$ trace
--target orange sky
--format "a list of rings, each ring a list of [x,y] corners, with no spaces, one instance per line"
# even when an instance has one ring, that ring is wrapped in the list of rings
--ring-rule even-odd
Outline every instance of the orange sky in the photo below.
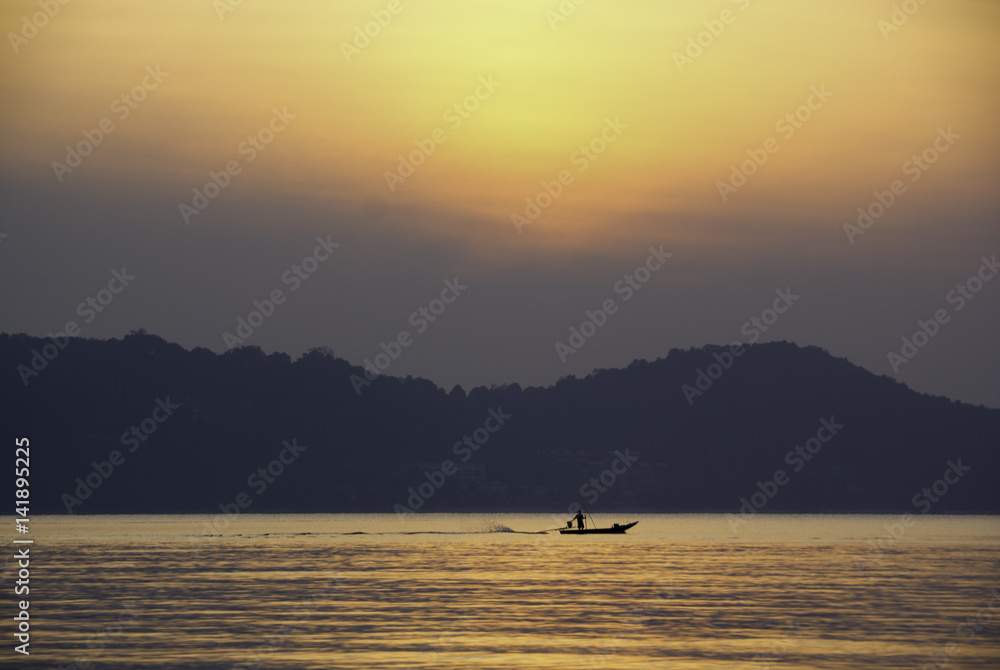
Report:
[[[1,119],[7,170],[45,169],[105,116],[114,119],[117,129],[72,179],[112,175],[175,188],[180,197],[235,157],[241,141],[267,124],[273,107],[286,107],[297,118],[235,184],[234,192],[285,194],[339,202],[359,200],[412,214],[399,226],[421,226],[474,242],[483,225],[508,227],[518,245],[511,217],[565,169],[574,180],[523,233],[555,248],[606,244],[609,226],[621,242],[663,231],[697,241],[702,234],[689,221],[710,215],[721,226],[753,218],[772,233],[785,226],[836,224],[899,175],[904,160],[933,141],[937,128],[951,126],[963,139],[912,198],[966,197],[997,176],[997,3],[966,1],[928,4],[885,40],[877,21],[891,19],[891,3],[856,0],[829,3],[776,0],[765,2],[586,2],[564,21],[554,22],[558,3],[523,0],[469,3],[465,0],[394,4],[394,15],[386,2],[245,3],[222,15],[206,0],[162,3],[125,1],[67,5],[3,63],[4,98],[32,99]],[[770,137],[779,149],[725,204],[719,196],[718,182]],[[145,67],[158,65],[170,74],[127,119],[116,120],[110,102],[141,82]],[[388,190],[385,175],[438,128],[447,139],[394,191]],[[807,101],[814,86],[833,93],[790,137],[775,125]],[[619,119],[628,128],[593,161],[576,152],[598,137],[607,119]],[[4,29],[15,33],[36,4],[7,1],[1,10]],[[374,12],[387,23],[362,49],[346,49]],[[472,98],[482,76],[499,84],[479,101]],[[476,105],[461,118],[452,108],[467,99]],[[684,50],[702,32],[703,52]]]
[[[887,375],[886,353],[989,255],[997,252],[1000,205],[1000,4],[991,0],[676,0],[585,0],[460,0],[410,1],[150,0],[8,0],[0,4],[0,26],[8,44],[0,60],[2,204],[0,281],[17,287],[0,313],[0,331],[43,334],[64,324],[85,290],[125,263],[149,279],[85,335],[110,338],[140,326],[186,346],[220,347],[220,334],[322,235],[335,235],[346,252],[250,344],[296,354],[323,345],[356,363],[369,356],[448,275],[477,286],[449,326],[443,324],[393,371],[445,383],[541,382],[664,355],[672,348],[727,342],[774,291],[791,285],[807,297],[769,338],[817,345]],[[999,405],[995,336],[999,293],[992,288],[898,378],[915,388]],[[660,244],[674,254],[669,269],[580,356],[563,365],[551,348],[629,270]],[[901,191],[889,211],[861,236],[843,230],[895,183]],[[66,145],[88,153],[76,162]],[[912,156],[934,159],[921,170]]]

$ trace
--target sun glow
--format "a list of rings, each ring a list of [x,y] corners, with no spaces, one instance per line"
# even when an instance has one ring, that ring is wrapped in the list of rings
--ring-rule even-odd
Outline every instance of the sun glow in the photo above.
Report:
[[[116,127],[70,179],[96,186],[109,175],[147,181],[182,198],[233,159],[245,162],[231,190],[255,197],[298,197],[338,203],[375,203],[403,226],[430,226],[442,234],[475,238],[480,224],[533,233],[569,246],[646,235],[651,227],[672,229],[694,216],[768,221],[768,227],[799,225],[805,219],[839,220],[932,139],[940,126],[970,137],[937,171],[922,193],[962,191],[988,177],[997,147],[997,4],[964,2],[928,4],[896,26],[891,4],[849,0],[835,4],[796,0],[662,3],[650,0],[572,5],[532,0],[405,2],[180,2],[143,4],[144,26],[137,26],[135,2],[66,5],[29,39],[22,39],[4,65],[3,94],[37,99],[44,116],[7,115],[2,121],[6,171],[48,170],[107,117]],[[277,107],[295,117],[251,164],[237,152],[242,142],[265,127]],[[141,84],[147,66],[170,74],[121,119],[112,102]],[[5,32],[20,35],[38,6],[29,2],[10,2],[2,8]],[[770,141],[773,149],[737,187],[732,172]],[[830,92],[818,105],[814,91]]]

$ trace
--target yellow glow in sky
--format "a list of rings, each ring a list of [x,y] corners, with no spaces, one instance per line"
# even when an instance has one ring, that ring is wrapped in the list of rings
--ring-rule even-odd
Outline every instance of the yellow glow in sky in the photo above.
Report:
[[[116,1],[64,4],[39,27],[36,2],[4,2],[0,14],[9,49],[2,63],[2,96],[12,102],[1,121],[5,175],[40,171],[100,188],[117,179],[135,180],[184,198],[234,159],[243,167],[227,197],[288,196],[383,205],[391,212],[423,212],[396,224],[432,226],[443,235],[474,236],[480,223],[504,227],[516,236],[513,213],[531,219],[523,234],[558,235],[566,245],[635,234],[651,225],[673,227],[695,215],[797,225],[807,220],[839,221],[896,177],[907,159],[933,143],[939,128],[951,128],[962,137],[913,198],[969,197],[997,178],[998,4],[968,0],[924,3],[913,15],[893,17],[893,2],[788,0],[571,2],[553,0],[313,2],[175,0],[171,2]],[[101,145],[71,173],[58,175],[51,165],[110,120]],[[251,161],[240,147],[268,126],[276,108],[294,116]],[[718,185],[739,165],[764,150],[767,159],[724,201]],[[168,73],[150,87],[149,68]]]

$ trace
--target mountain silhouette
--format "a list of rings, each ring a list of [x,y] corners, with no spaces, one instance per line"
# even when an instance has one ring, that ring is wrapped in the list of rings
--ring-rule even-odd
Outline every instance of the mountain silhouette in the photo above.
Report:
[[[818,348],[778,342],[748,346],[740,358],[727,357],[728,347],[674,349],[664,358],[562,379],[550,387],[500,386],[445,390],[424,379],[376,376],[319,348],[296,359],[247,346],[218,355],[201,347],[190,351],[139,330],[119,340],[52,339],[0,334],[3,424],[12,436],[30,438],[31,509],[34,513],[331,512],[359,511],[524,510],[563,512],[578,505],[597,510],[804,512],[998,513],[998,449],[1000,411],[918,393],[890,378],[874,374]]]

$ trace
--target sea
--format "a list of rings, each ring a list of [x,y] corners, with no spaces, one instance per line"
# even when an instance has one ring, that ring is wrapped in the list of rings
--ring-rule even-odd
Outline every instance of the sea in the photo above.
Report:
[[[639,521],[626,535],[560,535],[568,514],[392,514],[31,517],[28,534],[14,534],[15,518],[3,517],[3,632],[2,667],[143,669],[174,668],[233,669],[345,668],[512,669],[881,669],[1000,668],[1000,516],[759,515],[748,520],[719,514],[635,514],[607,512],[588,520],[600,526]],[[15,650],[20,601],[28,601],[28,657]],[[28,549],[29,567],[20,567],[14,553]],[[14,596],[18,580],[31,591]]]

